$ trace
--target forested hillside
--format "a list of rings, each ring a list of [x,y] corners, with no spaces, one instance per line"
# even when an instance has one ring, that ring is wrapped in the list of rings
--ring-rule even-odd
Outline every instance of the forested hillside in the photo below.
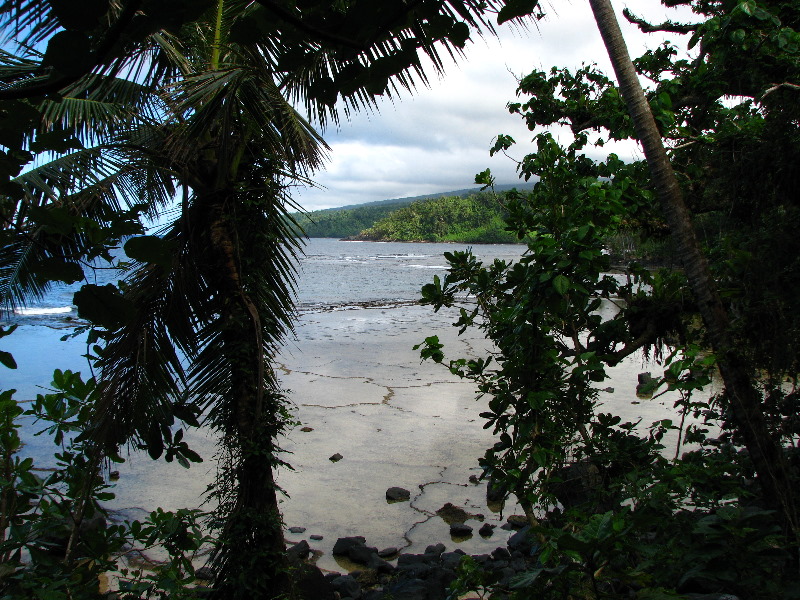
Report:
[[[360,240],[381,241],[411,241],[489,243],[512,243],[518,241],[513,234],[507,231],[504,219],[503,195],[483,192],[465,198],[450,196],[427,201],[418,201],[395,211],[355,237]]]
[[[350,208],[321,210],[307,213],[298,213],[291,215],[307,237],[345,238],[356,236],[362,231],[370,227],[375,223],[385,218],[394,211],[403,207],[403,203],[398,201],[397,203],[373,204],[358,206]]]
[[[351,238],[358,236],[363,231],[370,228],[396,211],[413,203],[423,203],[447,197],[454,198],[467,198],[476,194],[476,188],[469,188],[440,193],[378,201],[362,204],[301,213],[293,213],[291,216],[307,237]],[[511,189],[528,190],[533,188],[534,182],[521,182],[516,185],[505,184],[493,186],[496,191],[506,191]]]

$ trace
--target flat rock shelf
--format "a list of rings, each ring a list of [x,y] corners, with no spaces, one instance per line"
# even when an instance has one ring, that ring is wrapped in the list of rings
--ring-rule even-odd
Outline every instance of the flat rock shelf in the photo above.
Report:
[[[450,374],[443,366],[421,361],[413,346],[429,335],[439,335],[451,357],[474,356],[486,351],[486,342],[474,331],[459,337],[451,323],[455,314],[419,306],[401,306],[306,313],[299,319],[295,338],[288,343],[278,360],[280,378],[295,406],[298,425],[282,443],[286,459],[294,469],[280,472],[278,482],[287,494],[282,503],[288,546],[307,541],[314,561],[325,572],[343,572],[360,567],[331,552],[338,538],[364,536],[377,549],[394,548],[405,554],[424,554],[427,547],[441,543],[472,555],[488,554],[505,545],[514,531],[505,525],[509,516],[522,512],[514,503],[499,504],[486,502],[486,483],[479,480],[478,459],[493,440],[479,415],[487,400],[477,400],[473,385]],[[158,506],[170,509],[201,506],[206,487],[213,477],[214,442],[206,431],[192,431],[187,440],[207,461],[186,471],[177,465],[150,461],[146,456],[133,455],[121,466],[116,499],[110,505],[116,518],[136,518]],[[643,359],[634,357],[613,370],[609,388],[600,397],[625,419],[643,418],[645,424],[666,416],[674,400],[665,395],[656,401],[642,401],[635,394]],[[441,510],[447,504],[469,516],[461,522],[473,531],[453,526]],[[408,501],[387,500],[387,490],[396,487],[410,491]]]

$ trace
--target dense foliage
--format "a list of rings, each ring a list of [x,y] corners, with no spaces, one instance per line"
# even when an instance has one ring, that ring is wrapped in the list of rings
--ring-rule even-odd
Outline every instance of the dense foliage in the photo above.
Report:
[[[448,192],[373,202],[347,207],[297,213],[292,213],[290,217],[307,237],[353,238],[365,230],[370,228],[396,211],[413,203],[433,201],[446,197],[466,198],[475,195],[475,187],[468,189],[456,190]],[[506,185],[495,185],[495,191],[507,191],[516,187],[523,189],[532,189],[533,183],[522,183],[518,186]],[[459,214],[452,217],[458,219]],[[428,239],[426,236],[418,239]]]
[[[16,402],[11,391],[0,392],[0,463],[2,470],[0,529],[0,571],[3,598],[41,598],[45,599],[98,598],[98,578],[111,570],[119,573],[119,588],[135,597],[173,596],[194,579],[195,571],[192,560],[210,539],[202,532],[203,513],[195,509],[181,509],[173,513],[156,509],[143,521],[112,523],[107,521],[102,503],[114,497],[111,487],[95,468],[93,443],[84,436],[99,390],[94,377],[84,382],[78,373],[56,370],[48,391],[24,408]],[[52,443],[52,462],[35,463],[33,458],[24,456],[24,445],[18,432],[24,423]],[[145,551],[156,546],[166,549],[168,560],[147,570],[122,567],[116,557],[127,550]],[[182,441],[183,430],[177,430],[167,460],[186,461],[184,453],[171,451],[179,447],[193,459],[199,460]],[[85,504],[84,513],[77,525],[73,507]],[[110,455],[106,458],[115,464],[125,462],[119,455]]]
[[[334,118],[337,99],[351,111],[424,80],[420,54],[441,68],[439,48],[456,53],[494,9],[500,23],[536,10],[536,0],[384,2],[238,0],[49,2],[8,0],[0,5],[7,50],[0,53],[0,296],[7,306],[44,293],[51,281],[80,282],[93,259],[114,260],[109,252],[125,235],[132,268],[125,283],[100,288],[88,282],[74,300],[92,326],[89,340],[100,378],[87,382],[63,372],[27,415],[47,420],[59,446],[54,475],[39,478],[19,455],[18,407],[9,390],[0,393],[2,526],[0,588],[7,597],[96,598],[95,577],[124,543],[163,543],[174,556],[160,581],[131,581],[135,595],[174,595],[192,573],[187,556],[203,541],[192,513],[155,513],[147,523],[82,532],[106,491],[97,469],[127,443],[185,464],[199,459],[184,442],[177,421],[193,426],[203,411],[222,438],[214,562],[216,597],[277,597],[292,595],[272,470],[280,465],[278,434],[291,424],[270,360],[292,322],[290,255],[298,249],[287,224],[287,187],[321,164],[325,144],[293,107],[300,104],[319,124]],[[468,291],[478,302],[464,306],[458,326],[482,328],[498,348],[495,356],[450,361],[451,371],[473,380],[490,401],[484,416],[499,437],[482,461],[489,477],[519,498],[530,518],[538,545],[539,566],[516,584],[519,597],[672,597],[683,592],[732,592],[748,598],[797,597],[798,540],[796,494],[798,469],[797,247],[799,10],[788,0],[669,0],[692,6],[701,22],[654,26],[688,36],[697,53],[687,60],[667,45],[644,55],[636,65],[650,81],[648,98],[702,236],[730,326],[721,337],[713,332],[690,271],[651,272],[632,264],[627,281],[607,278],[603,240],[634,222],[661,232],[664,222],[644,165],[592,161],[582,154],[590,137],[626,139],[635,134],[617,88],[594,68],[533,73],[519,83],[526,100],[508,106],[532,126],[568,123],[577,139],[564,148],[546,134],[537,135],[537,150],[520,163],[521,176],[543,180],[530,196],[511,195],[505,205],[510,228],[529,243],[529,254],[517,264],[480,265],[469,253],[453,253],[449,275],[424,289],[425,300],[438,307],[458,302]],[[664,372],[651,386],[674,393],[675,418],[652,424],[626,423],[597,407],[597,394],[610,366],[640,348],[663,360]],[[738,374],[758,401],[745,412],[723,368],[726,388],[709,399],[699,392],[722,365]],[[142,235],[141,214],[159,215],[176,191],[183,202],[161,238]],[[423,351],[434,360],[445,361],[438,339],[428,338]],[[50,530],[66,533],[66,548],[54,556]],[[437,234],[450,213],[433,211],[427,226]],[[668,433],[679,434],[674,453],[661,447]],[[15,367],[12,355],[0,353],[3,368]],[[501,135],[494,151],[514,142]]]
[[[712,333],[696,288],[689,285],[689,269],[650,271],[632,262],[624,279],[604,275],[610,264],[602,253],[603,239],[619,233],[628,223],[652,224],[655,235],[663,229],[663,204],[655,203],[653,181],[644,163],[623,164],[615,157],[596,163],[582,153],[589,142],[635,137],[632,122],[617,86],[594,67],[533,73],[519,81],[522,99],[508,106],[532,127],[562,123],[571,127],[576,139],[564,148],[547,133],[536,135],[536,150],[521,161],[520,175],[542,177],[534,192],[509,204],[509,225],[528,238],[528,251],[519,262],[482,265],[469,253],[449,254],[450,271],[423,289],[423,300],[436,308],[461,303],[467,292],[476,302],[464,304],[456,327],[479,327],[497,347],[492,356],[448,359],[437,337],[430,337],[421,345],[423,356],[446,364],[453,373],[472,380],[489,403],[483,416],[498,438],[481,461],[488,479],[518,498],[529,517],[540,565],[505,590],[520,598],[669,598],[691,593],[734,594],[742,598],[796,598],[800,592],[796,495],[800,474],[796,344],[795,241],[790,239],[798,197],[797,153],[800,147],[796,84],[800,60],[798,11],[795,2],[688,2],[702,20],[695,24],[648,24],[627,12],[643,29],[685,33],[700,52],[688,60],[667,44],[635,61],[640,73],[651,80],[647,96],[702,240],[730,325],[724,336]],[[625,422],[598,399],[612,366],[638,350],[664,370],[642,393],[670,392],[675,416],[653,423]],[[758,402],[747,410],[729,382],[732,370]],[[493,151],[510,147],[514,140],[500,135]]]
[[[216,598],[283,597],[292,594],[273,470],[281,465],[277,436],[292,423],[270,361],[293,319],[291,257],[301,245],[289,229],[287,189],[321,165],[326,147],[318,134],[293,106],[301,106],[319,125],[338,117],[334,104],[341,98],[347,111],[375,104],[375,96],[409,90],[427,77],[419,57],[427,56],[438,71],[443,65],[438,52],[459,53],[473,32],[486,27],[486,11],[496,11],[503,22],[528,13],[529,4],[459,0],[427,2],[247,2],[239,0],[47,2],[10,0],[0,4],[5,49],[0,54],[0,299],[6,308],[44,294],[52,281],[80,282],[98,257],[128,272],[119,286],[85,284],[75,298],[80,316],[90,321],[89,344],[98,374],[89,406],[80,414],[82,460],[88,475],[57,509],[77,537],[82,522],[97,506],[97,470],[124,444],[185,463],[198,460],[175,430],[178,421],[197,427],[200,412],[220,436],[219,468],[212,495],[217,507],[210,524],[218,533],[212,559]],[[2,594],[20,595],[16,583],[50,577],[35,538],[24,532],[13,540],[0,576]],[[88,581],[70,579],[86,558],[71,544],[58,563],[47,598],[93,597],[98,593]],[[1,486],[12,496],[29,463],[16,461],[11,420],[6,421],[8,446]],[[2,504],[3,524],[40,519],[42,499],[34,494],[32,503]],[[161,236],[143,236],[142,213],[169,221]],[[124,247],[132,262],[119,264],[109,251],[131,234]],[[167,216],[165,206],[177,193],[181,210]],[[2,353],[3,368],[15,366],[12,356]]]
[[[385,218],[403,205],[399,203],[383,203],[379,204],[370,204],[348,208],[313,211],[291,215],[301,230],[298,234],[313,238],[317,237],[342,239],[356,236],[362,231],[370,227],[378,221]]]
[[[517,241],[515,236],[506,230],[504,218],[503,196],[490,193],[482,193],[464,197],[450,196],[424,201],[417,201],[406,207],[397,209],[387,216],[359,233],[354,239],[374,241],[491,243],[513,243]]]

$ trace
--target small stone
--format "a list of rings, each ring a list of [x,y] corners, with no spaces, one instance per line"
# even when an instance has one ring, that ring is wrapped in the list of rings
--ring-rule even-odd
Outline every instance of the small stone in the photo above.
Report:
[[[419,579],[410,579],[408,580],[402,579],[390,584],[385,590],[385,597],[406,600],[424,600],[429,597],[426,583]]]
[[[314,431],[314,428],[306,426],[305,426],[300,429],[301,432],[310,432]]]
[[[404,567],[409,565],[425,563],[429,558],[422,554],[401,554],[398,559],[397,563],[398,567]]]
[[[366,543],[366,539],[361,536],[357,536],[353,537],[349,537],[339,538],[332,549],[332,555],[347,555],[352,547],[363,547]]]
[[[330,461],[335,463],[343,459],[343,457],[341,454],[337,453],[336,453],[330,457],[329,458]]]
[[[645,372],[638,375],[638,384],[636,387],[636,393],[637,397],[645,399],[651,398],[658,382],[652,376],[650,372]]]
[[[493,535],[494,530],[496,526],[488,523],[484,523],[479,530],[479,534],[483,537],[489,537]]]
[[[386,492],[386,498],[387,502],[395,502],[408,501],[410,498],[410,491],[400,487],[390,487]]]
[[[491,477],[487,485],[486,496],[487,502],[491,503],[504,501],[507,495],[507,491],[501,483],[492,478]]]
[[[468,519],[474,517],[474,515],[472,515],[463,509],[448,502],[438,510],[435,513],[444,520],[447,524],[462,523]]]
[[[210,581],[214,579],[214,575],[212,570],[208,567],[199,567],[195,572],[195,579],[205,581]]]
[[[378,555],[380,558],[385,559],[392,557],[398,554],[399,550],[395,547],[390,547],[378,551]]]
[[[510,515],[507,520],[508,523],[513,529],[518,530],[528,525],[528,518],[524,515]]]
[[[611,387],[607,387],[602,390],[603,391],[607,393],[613,393],[615,392],[615,388]]]
[[[347,557],[354,563],[362,565],[370,565],[377,556],[377,549],[363,545],[355,545],[348,550]]]
[[[311,536],[310,534],[310,539],[314,541],[320,541],[324,539],[324,536],[317,534],[312,534]]]
[[[469,482],[473,484],[478,484],[479,482],[479,478],[475,475],[474,474],[469,476]]]
[[[511,558],[511,554],[507,548],[503,547],[497,547],[491,554],[493,558],[497,561],[504,560],[502,561],[507,561]]]
[[[331,581],[334,590],[339,593],[342,598],[347,597],[358,598],[362,595],[360,583],[353,577],[349,575],[343,575]]]
[[[513,554],[515,551],[519,551],[524,555],[529,556],[533,550],[534,546],[533,540],[530,534],[530,526],[526,526],[526,527],[517,532],[509,538],[507,545]]]
[[[115,470],[116,471],[111,471],[109,474],[109,479],[113,481],[118,480],[120,477],[120,472]]]
[[[287,554],[290,560],[290,561],[294,562],[304,560],[309,556],[310,552],[310,548],[308,543],[306,540],[302,540],[302,541],[287,549]]]
[[[303,527],[299,527],[295,526],[289,528],[288,531],[293,534],[301,534],[305,532],[307,528]]]
[[[450,535],[453,537],[467,537],[472,535],[473,528],[463,523],[452,523],[450,526]]]
[[[440,542],[436,544],[427,546],[425,550],[425,554],[433,554],[438,556],[445,552],[446,546]]]
[[[449,569],[454,571],[460,563],[463,553],[459,553],[457,550],[453,552],[443,553],[441,556],[441,563],[443,568]]]

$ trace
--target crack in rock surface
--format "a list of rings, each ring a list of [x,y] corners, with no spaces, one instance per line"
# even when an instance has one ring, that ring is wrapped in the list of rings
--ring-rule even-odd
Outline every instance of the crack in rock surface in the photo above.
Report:
[[[337,312],[314,314],[314,320],[298,322],[296,344],[278,359],[281,383],[295,407],[297,420],[311,431],[294,430],[281,444],[287,452],[283,457],[295,470],[278,472],[278,483],[288,494],[281,505],[285,523],[307,529],[302,536],[290,535],[291,541],[307,540],[320,557],[317,564],[323,569],[340,570],[330,551],[339,537],[363,535],[371,547],[402,547],[405,552],[422,553],[429,544],[444,543],[449,551],[459,548],[470,554],[488,553],[504,543],[509,533],[500,529],[506,515],[521,512],[515,505],[505,506],[502,513],[490,511],[485,498],[486,483],[469,484],[469,476],[479,474],[478,459],[493,442],[491,432],[482,428],[486,399],[475,401],[476,391],[470,382],[451,377],[441,365],[421,361],[413,346],[429,335],[438,335],[451,357],[484,356],[489,349],[480,339],[460,340],[451,324],[456,314],[433,313],[425,307],[407,306],[382,313],[367,309],[348,311],[348,316],[358,320],[345,342],[337,329],[348,326]],[[117,496],[107,507],[122,514],[131,507],[172,510],[202,506],[206,487],[215,478],[215,439],[208,430],[187,430],[185,440],[207,461],[186,470],[175,463],[156,462],[133,452],[119,468],[121,478],[114,490]],[[634,358],[627,364],[611,369],[614,410],[627,420],[643,417],[646,422],[662,418],[663,406],[633,405],[641,358]],[[470,538],[451,539],[449,526],[435,512],[449,503],[472,514],[483,514],[485,521],[496,526],[492,537],[478,536],[476,522],[466,521],[477,530]],[[393,486],[420,490],[413,501],[386,504],[385,491]],[[389,337],[382,334],[400,323],[404,329]],[[333,464],[328,458],[338,453],[343,458]]]

